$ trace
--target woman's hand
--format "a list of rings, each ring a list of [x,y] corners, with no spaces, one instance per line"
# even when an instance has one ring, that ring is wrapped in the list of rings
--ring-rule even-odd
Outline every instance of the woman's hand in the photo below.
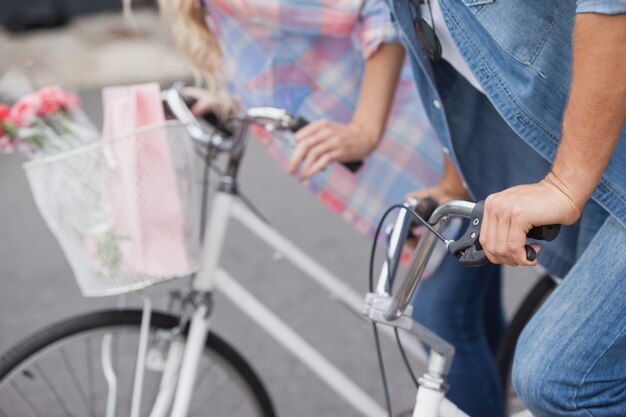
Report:
[[[289,171],[294,174],[301,163],[300,179],[305,179],[322,170],[332,161],[351,162],[363,159],[373,151],[383,136],[404,59],[404,49],[399,42],[384,42],[367,58],[361,84],[359,98],[350,123],[343,124],[322,120],[316,121],[303,128],[296,133],[297,146],[289,163]]]
[[[185,87],[183,91],[184,96],[194,99],[195,103],[191,106],[191,111],[194,116],[199,117],[207,113],[212,112],[221,117],[232,115],[238,108],[236,101],[225,91],[219,90],[221,91],[213,92],[205,89],[194,87]]]
[[[333,161],[349,162],[363,159],[373,151],[377,145],[379,137],[369,132],[360,124],[354,121],[347,124],[336,123],[328,120],[318,120],[307,125],[295,134],[297,145],[290,159],[288,169],[293,175],[301,165],[300,179],[304,180],[323,170]]]

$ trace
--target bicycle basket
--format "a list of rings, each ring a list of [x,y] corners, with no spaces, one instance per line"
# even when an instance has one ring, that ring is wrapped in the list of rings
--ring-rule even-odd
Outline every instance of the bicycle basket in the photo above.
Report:
[[[192,143],[184,126],[176,121],[147,127],[119,137],[104,140],[61,154],[28,162],[24,166],[36,204],[67,258],[83,294],[87,296],[112,295],[140,289],[162,281],[191,274],[198,270],[200,254],[199,223],[200,214],[198,190],[194,183],[196,158]]]

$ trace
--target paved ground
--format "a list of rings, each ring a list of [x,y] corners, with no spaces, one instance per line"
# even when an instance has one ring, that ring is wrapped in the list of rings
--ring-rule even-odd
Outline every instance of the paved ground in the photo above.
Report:
[[[84,299],[80,295],[61,251],[36,210],[20,165],[22,161],[18,156],[0,156],[0,273],[2,277],[0,295],[0,352],[19,339],[49,323],[74,314],[117,304],[114,299]],[[293,327],[301,331],[309,341],[378,399],[382,399],[370,328],[343,308],[329,300],[327,295],[286,262],[273,257],[273,253],[236,225],[231,231],[224,253],[224,263],[228,269]],[[295,181],[280,170],[256,143],[251,142],[241,178],[242,189],[277,228],[361,293],[365,293],[369,242],[316,202]],[[355,416],[359,415],[327,388],[309,371],[223,298],[217,297],[215,329],[231,341],[250,359],[270,388],[281,416]],[[145,80],[163,80],[186,75],[179,62],[171,62],[175,70],[156,71],[153,59],[138,58],[136,63],[128,62],[138,49],[126,49],[127,45],[118,45],[117,52],[111,52],[113,40],[99,46],[112,55],[103,61],[107,68],[94,69],[88,61],[84,71],[80,71],[77,62],[85,62],[80,54],[84,52],[98,54],[89,47],[66,51],[64,56],[75,64],[62,65],[54,59],[48,62],[60,71],[66,71],[79,87]],[[412,402],[414,393],[394,349],[387,344],[387,353],[394,395],[399,404],[398,411]],[[58,38],[41,33],[28,38],[15,39],[0,35],[0,43],[30,56],[63,54],[44,41]],[[505,288],[506,310],[511,311],[531,283],[536,272],[527,270],[508,270]],[[87,110],[96,121],[101,117],[98,91],[84,90],[82,96]],[[167,288],[173,284],[152,289],[157,306],[164,306]],[[78,35],[56,33],[65,45],[71,45],[82,32]],[[83,21],[76,26],[98,31],[97,25]],[[7,67],[6,53],[0,59],[0,70]],[[104,17],[113,21],[119,23],[118,18]]]
[[[135,11],[133,21],[126,21],[117,13],[109,13],[86,17],[75,20],[66,27],[58,30],[38,31],[16,35],[0,30],[0,43],[2,47],[2,55],[0,59],[0,74],[13,67],[17,67],[24,71],[35,84],[41,85],[60,82],[78,89],[89,88],[98,88],[103,85],[110,85],[137,82],[148,80],[171,80],[190,76],[187,67],[169,41],[167,29],[163,26],[157,12],[151,9],[140,9]]]

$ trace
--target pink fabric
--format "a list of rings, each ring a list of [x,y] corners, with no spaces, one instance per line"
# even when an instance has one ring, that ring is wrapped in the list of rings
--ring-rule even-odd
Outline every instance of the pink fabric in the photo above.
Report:
[[[177,186],[174,168],[170,159],[165,130],[156,129],[134,135],[134,140],[116,138],[135,131],[140,128],[165,121],[158,83],[147,84],[105,88],[103,92],[105,149],[107,160],[113,169],[113,175],[109,183],[109,187],[115,219],[115,228],[124,263],[131,270],[123,272],[156,276],[172,275],[177,276],[188,273],[191,267],[186,248],[184,216]]]

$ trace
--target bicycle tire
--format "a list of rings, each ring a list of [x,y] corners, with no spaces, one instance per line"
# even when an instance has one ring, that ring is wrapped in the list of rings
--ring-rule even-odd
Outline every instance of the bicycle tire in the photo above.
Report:
[[[57,323],[27,337],[10,349],[0,357],[0,395],[10,381],[6,379],[23,373],[28,360],[46,354],[46,348],[52,349],[56,345],[65,346],[61,343],[97,331],[112,331],[112,329],[138,329],[141,323],[142,311],[138,310],[107,310],[77,316]],[[247,361],[228,343],[214,332],[210,332],[205,343],[205,353],[213,355],[227,365],[224,374],[232,372],[244,386],[240,388],[255,402],[252,406],[261,417],[276,417],[272,401],[260,379]],[[165,313],[153,312],[151,318],[151,330],[171,330],[179,324],[179,318]],[[7,410],[0,410],[6,414]],[[184,332],[185,336],[188,328]]]
[[[521,332],[539,308],[556,287],[557,284],[554,278],[548,274],[544,274],[536,283],[521,303],[510,323],[504,335],[498,350],[496,357],[497,368],[505,397],[505,406],[507,411],[509,411],[509,405],[511,385],[511,372],[513,363],[515,348]]]

